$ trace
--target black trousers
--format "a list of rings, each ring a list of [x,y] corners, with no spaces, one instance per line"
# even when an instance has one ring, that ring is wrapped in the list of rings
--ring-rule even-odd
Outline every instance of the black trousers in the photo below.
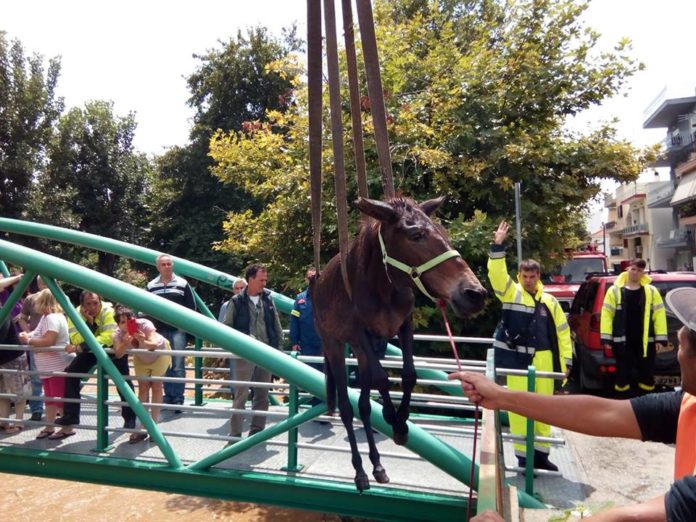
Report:
[[[97,363],[96,356],[90,352],[83,352],[78,354],[72,362],[66,367],[65,371],[71,373],[88,373]],[[74,399],[80,399],[81,378],[77,377],[67,377],[65,385],[65,398]],[[64,403],[63,416],[74,421],[75,424],[79,424],[80,410],[81,405],[79,402],[73,403]],[[128,356],[125,356],[118,359],[110,355],[111,360],[122,376],[129,376]],[[122,406],[121,413],[124,421],[135,420],[135,414],[129,406]],[[127,384],[134,390],[134,386],[130,380],[126,380]],[[119,390],[120,401],[125,401],[124,397]]]
[[[620,393],[625,393],[631,395],[636,393],[653,391],[654,385],[655,349],[654,343],[648,343],[647,355],[643,357],[643,347],[638,342],[632,345],[622,344],[614,346],[614,355],[616,359],[616,367],[615,390]]]

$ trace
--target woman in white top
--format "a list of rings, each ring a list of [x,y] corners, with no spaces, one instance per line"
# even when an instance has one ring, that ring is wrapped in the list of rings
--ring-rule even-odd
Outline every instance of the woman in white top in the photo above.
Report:
[[[42,316],[35,330],[20,333],[20,342],[36,347],[50,347],[54,346],[65,347],[69,342],[68,328],[67,321],[60,306],[49,289],[44,289],[38,293],[35,303],[36,308]],[[61,439],[74,435],[75,431],[70,427],[65,427],[55,434],[53,424],[59,411],[62,413],[63,403],[47,399],[53,397],[64,398],[65,377],[61,376],[41,375],[46,399],[45,404],[46,418],[49,425],[39,432],[36,438]],[[37,370],[43,372],[63,372],[67,364],[65,352],[51,351],[35,351],[34,356]]]

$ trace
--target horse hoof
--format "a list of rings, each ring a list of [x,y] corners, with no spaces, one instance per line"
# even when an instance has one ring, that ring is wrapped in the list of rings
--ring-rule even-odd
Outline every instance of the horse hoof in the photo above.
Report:
[[[357,490],[362,493],[363,491],[368,490],[370,489],[370,485],[369,480],[366,474],[362,474],[355,477],[355,482]]]
[[[405,445],[408,440],[408,426],[404,425],[398,429],[394,427],[393,434],[393,439],[396,445]]]
[[[376,481],[381,484],[389,483],[390,480],[383,467],[379,467],[374,469],[373,471],[373,475]]]

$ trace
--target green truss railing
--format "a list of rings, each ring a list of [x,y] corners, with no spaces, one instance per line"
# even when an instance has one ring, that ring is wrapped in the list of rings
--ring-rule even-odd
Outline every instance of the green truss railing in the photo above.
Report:
[[[204,338],[226,350],[260,365],[294,385],[299,386],[315,396],[326,399],[323,374],[285,354],[221,324],[214,319],[197,313],[115,279],[63,260],[5,241],[0,241],[0,258],[25,268],[27,275],[42,274],[55,294],[61,297],[65,310],[78,324],[82,322],[53,280],[59,280],[81,288],[89,289],[115,302],[119,302],[183,329],[197,337]],[[168,461],[167,471],[178,470],[182,475],[206,473],[237,476],[211,467],[236,453],[245,447],[288,430],[325,412],[322,407],[316,407],[288,419],[244,441],[222,450],[186,467],[182,465],[147,413],[96,341],[92,339],[97,346],[93,347],[100,363],[144,423]],[[44,237],[79,244],[154,264],[159,252],[108,239],[49,226],[0,218],[0,230]],[[409,440],[406,447],[467,485],[472,464],[467,457],[417,426],[409,425]],[[177,273],[224,288],[230,287],[235,277],[175,257]],[[380,404],[372,403],[372,424],[382,432],[390,436],[391,428],[383,419]],[[27,276],[10,296],[10,300],[0,311],[0,318],[7,313],[30,280]],[[125,476],[96,481],[143,487],[148,486]],[[291,310],[292,300],[274,292],[275,302],[282,311]],[[330,510],[345,513],[356,513],[356,507],[349,502],[335,504]],[[543,507],[537,500],[520,492],[520,505],[527,507]],[[0,466],[11,471],[4,463],[16,448],[3,448],[0,452]],[[189,488],[190,477],[181,479],[177,490],[200,494],[195,488]],[[264,499],[249,499],[254,501],[292,506],[289,502],[264,495]],[[137,468],[161,472],[165,469],[159,464],[137,463]],[[425,510],[410,514],[416,519],[425,520],[433,516]],[[356,412],[359,393],[349,389],[349,397]],[[90,473],[73,471],[74,479],[89,480]],[[60,476],[62,467],[58,464],[54,472],[46,468],[45,476]],[[429,370],[427,378],[443,378],[444,372]],[[75,458],[67,455],[57,456],[43,456],[51,461]],[[212,495],[218,498],[248,499],[235,493],[226,496]],[[361,511],[362,516],[381,518],[371,511]],[[373,488],[367,496],[380,493],[380,488]],[[157,485],[156,489],[171,490],[157,483],[149,482]],[[478,479],[478,472],[474,469],[474,488]],[[461,498],[451,503],[461,508]],[[437,520],[449,519],[438,512]],[[313,509],[312,505],[303,504],[302,509]]]

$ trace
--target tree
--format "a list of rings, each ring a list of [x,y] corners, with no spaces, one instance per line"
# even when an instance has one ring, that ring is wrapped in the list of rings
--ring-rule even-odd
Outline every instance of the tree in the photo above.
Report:
[[[639,174],[645,157],[628,143],[617,138],[611,122],[582,135],[568,131],[563,124],[570,117],[620,91],[626,81],[640,66],[630,55],[630,43],[622,40],[611,53],[596,53],[597,34],[583,26],[580,17],[587,3],[568,0],[458,0],[377,0],[374,7],[396,187],[420,200],[443,194],[449,197],[440,214],[447,225],[456,247],[485,280],[486,254],[491,231],[501,218],[512,218],[514,183],[522,182],[525,254],[545,259],[571,242],[589,202],[600,194],[600,180],[630,181]],[[225,251],[257,253],[288,277],[311,261],[306,140],[306,98],[300,85],[295,94],[296,104],[284,114],[268,112],[269,124],[250,127],[245,131],[218,135],[211,143],[211,155],[216,161],[215,173],[225,182],[241,184],[262,203],[262,210],[231,214],[225,225],[226,239],[218,246]],[[371,188],[379,185],[375,148],[368,136],[372,133],[368,98],[363,98],[363,114]],[[323,235],[325,255],[335,252],[330,190],[327,184]],[[324,154],[327,177],[332,175],[329,136]],[[351,141],[346,137],[347,159],[352,157]],[[347,111],[343,120],[351,126]]]
[[[63,100],[54,94],[60,71],[60,60],[56,58],[50,59],[46,70],[41,55],[26,56],[22,44],[17,40],[8,43],[5,32],[0,31],[0,214],[6,217],[20,218],[31,192],[33,175],[44,165],[46,147],[51,135],[53,126],[63,109]]]
[[[221,238],[223,222],[229,211],[239,212],[257,206],[253,196],[234,182],[223,184],[209,172],[213,162],[208,155],[210,137],[219,129],[226,131],[242,129],[243,122],[265,119],[266,110],[284,110],[292,104],[290,81],[279,72],[268,66],[300,47],[292,29],[282,41],[269,35],[266,29],[258,27],[247,31],[244,36],[241,32],[217,49],[210,50],[198,57],[201,66],[187,79],[191,95],[189,103],[196,111],[188,145],[168,150],[156,163],[153,234],[153,247],[226,271],[239,274],[248,259],[233,252],[224,253],[212,250],[212,244]]]
[[[134,114],[121,117],[114,115],[112,102],[94,101],[85,104],[84,109],[73,108],[60,119],[55,136],[50,143],[48,151],[49,162],[45,170],[38,175],[35,195],[32,200],[31,217],[57,225],[138,244],[143,242],[147,235],[149,186],[148,179],[150,167],[146,157],[134,150],[132,142],[136,124]],[[111,254],[99,252],[97,267],[103,273],[113,275],[116,258]]]

